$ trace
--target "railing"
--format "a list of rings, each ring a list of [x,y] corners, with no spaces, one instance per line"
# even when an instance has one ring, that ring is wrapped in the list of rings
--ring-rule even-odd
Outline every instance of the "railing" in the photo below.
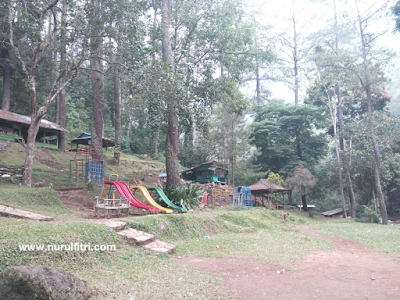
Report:
[[[35,145],[38,147],[40,147],[54,149],[58,149],[58,145],[56,144],[52,144],[39,142],[35,142]]]

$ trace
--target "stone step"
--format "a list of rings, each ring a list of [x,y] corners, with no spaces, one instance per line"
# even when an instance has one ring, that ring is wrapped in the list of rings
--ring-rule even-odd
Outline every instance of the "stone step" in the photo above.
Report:
[[[133,241],[136,245],[141,246],[145,245],[154,241],[155,239],[154,235],[141,231],[133,229],[134,228],[130,228],[121,231],[115,232],[119,235],[123,237],[128,240]]]
[[[162,253],[166,253],[170,254],[174,253],[175,249],[175,246],[158,240],[155,240],[142,246],[142,248],[152,251]]]
[[[113,230],[117,232],[125,229],[126,227],[126,222],[111,220],[113,219],[105,219],[101,220],[96,220],[92,222],[96,223],[101,224],[109,227],[113,229]]]
[[[20,218],[24,218],[36,220],[41,221],[53,221],[54,219],[55,218],[51,217],[34,213],[18,209],[15,209],[11,207],[3,205],[0,204],[0,215],[2,215]]]

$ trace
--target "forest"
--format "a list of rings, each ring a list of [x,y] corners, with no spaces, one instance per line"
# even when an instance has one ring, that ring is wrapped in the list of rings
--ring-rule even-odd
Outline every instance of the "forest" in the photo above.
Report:
[[[30,187],[35,150],[35,140],[41,119],[53,121],[68,131],[61,134],[61,150],[69,150],[68,141],[83,132],[91,132],[93,148],[102,156],[102,136],[115,140],[114,163],[119,164],[120,152],[145,155],[166,163],[167,185],[172,188],[181,185],[179,171],[214,159],[229,167],[230,186],[249,185],[263,178],[291,187],[299,199],[315,205],[321,211],[340,207],[344,209],[344,217],[372,216],[375,221],[387,224],[390,218],[400,217],[400,99],[399,78],[397,69],[398,53],[392,48],[400,28],[400,1],[336,0],[284,0],[277,9],[276,1],[234,0],[2,0],[0,4],[0,77],[1,109],[32,117],[26,144],[27,152],[23,182]],[[284,97],[278,90],[288,90]]]

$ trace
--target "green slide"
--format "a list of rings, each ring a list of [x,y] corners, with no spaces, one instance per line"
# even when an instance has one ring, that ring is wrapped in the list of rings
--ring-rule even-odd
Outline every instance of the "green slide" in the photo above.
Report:
[[[171,202],[165,194],[161,188],[157,187],[147,187],[147,190],[151,191],[155,191],[158,195],[161,201],[162,201],[170,208],[177,210],[181,212],[186,212],[188,211],[186,207],[182,206],[178,206]]]

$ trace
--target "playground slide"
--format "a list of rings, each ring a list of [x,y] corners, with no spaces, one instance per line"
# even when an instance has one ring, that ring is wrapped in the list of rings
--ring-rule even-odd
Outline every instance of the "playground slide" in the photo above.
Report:
[[[157,187],[149,187],[146,189],[150,191],[153,190],[157,193],[160,198],[160,200],[164,202],[169,208],[175,209],[181,212],[186,212],[188,211],[186,207],[182,206],[178,206],[171,202],[165,194],[161,188]]]
[[[130,186],[130,190],[137,189],[141,192],[148,204],[157,208],[162,212],[167,213],[172,213],[173,211],[171,209],[160,206],[151,196],[147,190],[144,186],[140,186],[132,185],[134,186]]]
[[[202,202],[201,200],[200,208],[203,208],[207,205],[208,199],[209,194],[208,193],[204,193],[202,197]]]
[[[103,183],[106,184],[114,185],[121,196],[127,199],[132,206],[139,208],[148,210],[152,212],[157,212],[161,211],[157,208],[143,204],[134,197],[125,183],[116,181],[109,181],[107,180]],[[128,194],[127,190],[128,191],[130,192]]]

